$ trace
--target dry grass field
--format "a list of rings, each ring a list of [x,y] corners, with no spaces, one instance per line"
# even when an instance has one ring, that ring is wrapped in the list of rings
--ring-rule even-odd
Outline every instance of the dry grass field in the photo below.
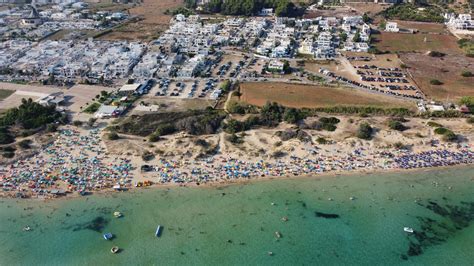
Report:
[[[356,3],[358,2],[353,2],[351,3],[347,3],[347,6],[349,6],[355,10],[361,15],[365,13],[372,16],[390,7],[390,4],[373,3],[365,2]]]
[[[426,34],[422,33],[414,34],[413,34],[382,32],[380,34],[374,35],[375,39],[375,45],[380,51],[401,52],[425,52],[429,51],[452,52],[456,52],[460,51],[457,42],[457,40],[454,36],[445,34]]]
[[[105,35],[100,37],[100,39],[107,40],[143,40],[148,41],[158,37],[160,33],[168,28],[171,16],[164,14],[166,10],[176,8],[183,5],[183,0],[145,0],[142,4],[134,6],[127,11],[131,14],[130,15],[138,17],[138,21],[129,22],[115,29],[111,32]]]
[[[8,97],[15,92],[12,90],[10,90],[0,89],[0,101],[7,98]]]
[[[394,22],[397,22],[399,28],[406,29],[416,29],[421,33],[447,33],[449,32],[446,28],[444,24],[438,23],[419,22],[413,21],[408,21],[394,20]]]
[[[260,106],[264,105],[268,101],[277,102],[285,106],[301,108],[302,107],[310,108],[348,105],[387,107],[401,107],[414,108],[414,103],[383,95],[369,93],[353,89],[316,86],[279,83],[243,83],[240,85],[241,97],[241,101]]]
[[[436,58],[420,53],[405,53],[401,55],[401,59],[408,67],[418,85],[428,97],[438,100],[446,100],[455,101],[463,96],[474,96],[474,77],[462,77],[461,75],[462,71],[468,70],[474,73],[474,58],[465,57],[462,53],[455,53],[449,54],[441,58]],[[445,83],[441,85],[431,85],[430,82],[433,78]]]

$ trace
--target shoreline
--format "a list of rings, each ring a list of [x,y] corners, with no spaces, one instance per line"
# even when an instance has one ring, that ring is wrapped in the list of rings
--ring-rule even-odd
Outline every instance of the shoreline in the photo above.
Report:
[[[459,164],[459,165],[431,167],[412,169],[390,169],[362,170],[334,171],[304,175],[284,176],[268,176],[244,179],[244,178],[229,180],[211,181],[204,183],[196,184],[196,182],[184,183],[154,183],[147,187],[132,187],[124,191],[116,191],[110,188],[94,191],[93,190],[91,195],[81,196],[76,193],[68,193],[63,196],[42,198],[38,197],[19,198],[0,196],[0,200],[4,200],[6,199],[27,202],[60,202],[66,200],[78,199],[82,197],[86,198],[93,195],[101,196],[109,196],[120,193],[130,193],[153,189],[151,190],[178,188],[189,188],[216,189],[229,186],[246,185],[257,182],[292,180],[312,179],[342,177],[355,178],[353,177],[361,174],[370,175],[387,175],[400,173],[400,174],[432,171],[435,169],[443,170],[462,169],[474,169],[474,164]],[[474,182],[474,175],[470,180]]]
[[[379,133],[379,139],[369,142],[353,139],[334,140],[324,145],[316,144],[314,139],[322,133],[309,132],[307,137],[311,140],[288,139],[282,142],[277,133],[287,129],[285,125],[279,128],[270,130],[252,130],[246,133],[246,143],[238,146],[227,142],[225,133],[196,137],[183,134],[169,137],[164,141],[151,144],[139,139],[122,138],[114,142],[105,139],[103,129],[84,129],[67,126],[54,135],[53,142],[41,148],[35,155],[30,158],[0,167],[0,198],[51,200],[62,198],[71,198],[93,194],[108,194],[123,190],[135,190],[141,187],[158,187],[162,188],[181,187],[219,187],[256,181],[301,178],[325,178],[346,175],[363,175],[401,173],[408,171],[431,171],[435,168],[468,167],[474,165],[474,151],[470,142],[459,144],[444,143],[431,139],[406,141],[414,147],[410,149],[393,149],[384,138],[390,140],[400,136],[390,133]],[[143,154],[152,154],[152,159],[144,159]],[[218,152],[210,153],[215,147],[219,148]]]

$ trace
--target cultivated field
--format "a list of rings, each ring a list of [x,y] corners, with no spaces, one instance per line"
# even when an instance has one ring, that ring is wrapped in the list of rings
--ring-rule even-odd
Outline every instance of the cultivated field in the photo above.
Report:
[[[378,49],[382,51],[399,52],[425,52],[430,51],[451,52],[461,51],[458,47],[457,40],[454,36],[445,34],[425,34],[421,33],[415,34],[397,33],[381,32],[380,34],[374,35],[375,39],[375,44]]]
[[[264,105],[268,101],[277,102],[285,106],[301,108],[305,107],[309,108],[338,106],[347,105],[369,106],[386,107],[402,107],[413,108],[415,103],[383,95],[370,93],[348,88],[341,88],[317,86],[279,83],[243,83],[240,85],[241,97],[241,101],[260,106]]]
[[[420,53],[404,53],[400,55],[402,60],[409,68],[410,72],[419,86],[428,97],[438,100],[446,100],[455,101],[463,96],[474,96],[474,77],[462,77],[461,75],[462,71],[468,70],[474,73],[474,58],[465,57],[462,53],[455,53],[449,54],[441,58],[436,58]],[[433,78],[445,83],[441,85],[431,85],[430,82]]]

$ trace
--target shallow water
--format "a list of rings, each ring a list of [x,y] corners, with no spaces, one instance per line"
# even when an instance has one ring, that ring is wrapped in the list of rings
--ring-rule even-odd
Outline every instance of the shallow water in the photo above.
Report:
[[[307,264],[338,264],[391,265],[395,264],[438,265],[474,265],[474,167],[466,168],[358,176],[347,176],[258,181],[243,185],[231,185],[219,188],[156,188],[109,195],[97,195],[74,199],[49,202],[2,200],[0,204],[0,265],[46,265],[153,264],[192,265],[211,264],[227,265],[244,264],[302,265]],[[154,232],[158,224],[164,226],[161,237],[156,239]],[[111,231],[116,237],[110,241],[104,240],[101,235]],[[115,245],[123,249],[120,254],[110,254],[110,248]],[[404,226],[414,227],[417,233],[410,235],[403,231]],[[125,216],[117,220],[111,213],[120,210]],[[24,225],[29,225],[33,231],[22,232]],[[276,238],[275,231],[280,231],[281,238]],[[286,222],[281,217],[289,217]],[[267,255],[270,250],[274,256]]]

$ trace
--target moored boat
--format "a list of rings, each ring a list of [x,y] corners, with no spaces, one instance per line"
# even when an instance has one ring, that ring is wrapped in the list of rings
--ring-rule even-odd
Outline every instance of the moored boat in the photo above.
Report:
[[[278,239],[282,237],[281,233],[278,231],[275,232],[275,237]]]
[[[120,250],[120,248],[116,246],[115,246],[111,248],[111,253],[115,254],[119,252]]]
[[[123,216],[123,214],[121,212],[117,211],[115,211],[113,215],[117,218],[119,218]]]
[[[404,227],[403,230],[408,233],[414,233],[414,229],[409,227]]]
[[[155,236],[158,237],[160,236],[161,232],[161,225],[158,225],[157,230],[156,228]]]
[[[113,238],[113,234],[109,232],[110,233],[105,233],[103,236],[104,239],[107,240],[111,240]]]

